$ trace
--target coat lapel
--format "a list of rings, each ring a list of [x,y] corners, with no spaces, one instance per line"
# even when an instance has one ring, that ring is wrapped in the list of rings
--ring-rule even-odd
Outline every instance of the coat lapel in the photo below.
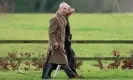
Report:
[[[59,19],[64,26],[66,25],[65,22],[66,24],[65,19],[65,17],[63,16],[58,12],[56,13],[59,18]]]

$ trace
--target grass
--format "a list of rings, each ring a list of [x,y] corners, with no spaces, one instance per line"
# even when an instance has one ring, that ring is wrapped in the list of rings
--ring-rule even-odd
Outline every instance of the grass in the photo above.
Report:
[[[121,14],[75,14],[70,17],[71,29],[71,31],[73,35],[73,40],[131,40],[133,39],[132,30],[133,29],[132,24],[133,18],[132,20],[133,14],[127,14],[128,16]],[[0,40],[8,40],[12,39],[19,40],[48,40],[48,22],[50,18],[51,18],[53,14],[0,14]],[[91,56],[95,56],[92,54],[97,53],[99,53],[104,56],[105,55],[109,56],[109,53],[115,48],[121,49],[122,53],[130,51],[128,49],[133,47],[132,44],[108,44],[72,44],[73,47],[75,51],[78,56],[85,56],[83,55]],[[29,45],[21,44],[0,44],[1,48],[0,49],[0,56],[4,56],[7,55],[8,50],[9,51],[26,51],[35,52],[35,49],[37,51],[36,52],[43,51],[43,48],[48,46],[46,45],[38,44],[27,44]],[[37,47],[38,45],[41,46],[40,48],[36,49]],[[82,49],[81,47],[82,45]]]
[[[116,48],[117,49],[120,51],[121,56],[128,56],[130,51],[131,48],[132,50],[133,46],[132,44],[72,44],[72,46],[76,54],[76,56],[80,56],[84,57],[87,56],[85,57],[89,56],[93,57],[97,54],[99,54],[101,56],[112,56],[111,52]],[[18,53],[23,52],[34,52],[36,56],[37,55],[39,54],[37,53],[45,53],[45,54],[47,53],[47,49],[44,48],[47,48],[47,44],[1,44],[0,49],[0,56],[7,56],[8,52],[13,52],[17,51]]]
[[[102,39],[100,40],[107,39],[127,39],[131,40],[133,39],[132,30],[132,19],[128,19],[125,15],[117,14],[74,14],[74,15],[70,17],[71,26],[71,30],[73,35],[73,40],[89,40],[93,40]],[[37,39],[41,40],[48,39],[47,31],[48,29],[48,22],[52,15],[53,14],[6,14],[4,15],[0,15],[0,39]],[[129,17],[132,17],[133,15],[131,14],[130,13]]]
[[[117,69],[113,70],[109,70],[105,71],[106,70],[101,70],[98,68],[91,66],[91,64],[90,64],[91,62],[84,62],[84,65],[80,67],[82,68],[79,70],[77,70],[79,74],[82,74],[86,79],[97,80],[132,80],[133,78],[132,74],[133,70],[119,70],[121,69],[115,70]],[[11,71],[5,72],[7,71],[4,71],[0,72],[0,80],[2,80],[4,77],[4,80],[10,80],[8,79],[15,80],[41,80],[42,72],[43,71],[19,71],[21,72],[15,71]],[[64,72],[63,71],[59,71],[59,72],[56,78],[54,79],[66,79],[68,78]],[[55,71],[53,71],[52,76],[54,72]]]
[[[133,40],[132,29],[133,31],[133,23],[132,25],[133,19],[132,20],[133,14],[129,13],[125,15],[121,14],[75,14],[70,17],[71,29],[71,31],[73,35],[73,40]],[[49,20],[52,16],[52,14],[0,14],[0,40],[15,40],[13,39],[20,40],[48,40],[48,22]],[[109,53],[116,48],[120,51],[122,56],[127,56],[129,51],[129,49],[133,48],[133,44],[72,44],[72,46],[77,56],[94,56],[98,53],[102,56],[113,56]],[[100,68],[96,68],[91,65],[94,62],[85,62],[81,70],[78,70],[79,73],[84,75],[87,78],[93,80],[129,80],[133,79],[132,72],[132,70],[115,70],[103,71],[98,69]],[[36,54],[45,52],[47,51],[43,48],[47,48],[47,44],[0,44],[0,57],[5,56],[6,56],[8,52],[16,51],[21,52],[35,52]],[[19,73],[14,71],[10,71],[6,72],[2,71],[1,73],[0,71],[0,80],[4,78],[7,80],[11,79],[14,80],[40,80],[41,75],[41,71],[36,71],[38,72],[32,71],[25,72],[23,73]],[[58,74],[62,76],[57,76],[57,78],[67,78],[65,74],[61,72]]]

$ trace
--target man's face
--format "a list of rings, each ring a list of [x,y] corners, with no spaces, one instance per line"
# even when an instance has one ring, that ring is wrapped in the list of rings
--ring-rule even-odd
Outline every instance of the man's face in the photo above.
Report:
[[[66,15],[66,14],[68,10],[68,6],[64,4],[65,5],[61,7],[60,10],[62,14],[62,15]]]

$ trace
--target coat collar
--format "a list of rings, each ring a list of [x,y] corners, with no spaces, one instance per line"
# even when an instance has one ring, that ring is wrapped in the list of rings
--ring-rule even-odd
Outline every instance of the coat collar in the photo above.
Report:
[[[57,10],[56,14],[59,18],[62,24],[65,25],[65,17],[58,11]]]
[[[57,16],[62,17],[64,16],[58,11],[56,12]]]

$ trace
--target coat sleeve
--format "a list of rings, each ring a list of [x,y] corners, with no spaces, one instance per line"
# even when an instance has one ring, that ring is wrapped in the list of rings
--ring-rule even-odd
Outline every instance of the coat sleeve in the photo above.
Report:
[[[49,38],[53,46],[54,43],[57,43],[55,36],[55,34],[57,27],[57,19],[54,17],[50,20],[49,25]]]

